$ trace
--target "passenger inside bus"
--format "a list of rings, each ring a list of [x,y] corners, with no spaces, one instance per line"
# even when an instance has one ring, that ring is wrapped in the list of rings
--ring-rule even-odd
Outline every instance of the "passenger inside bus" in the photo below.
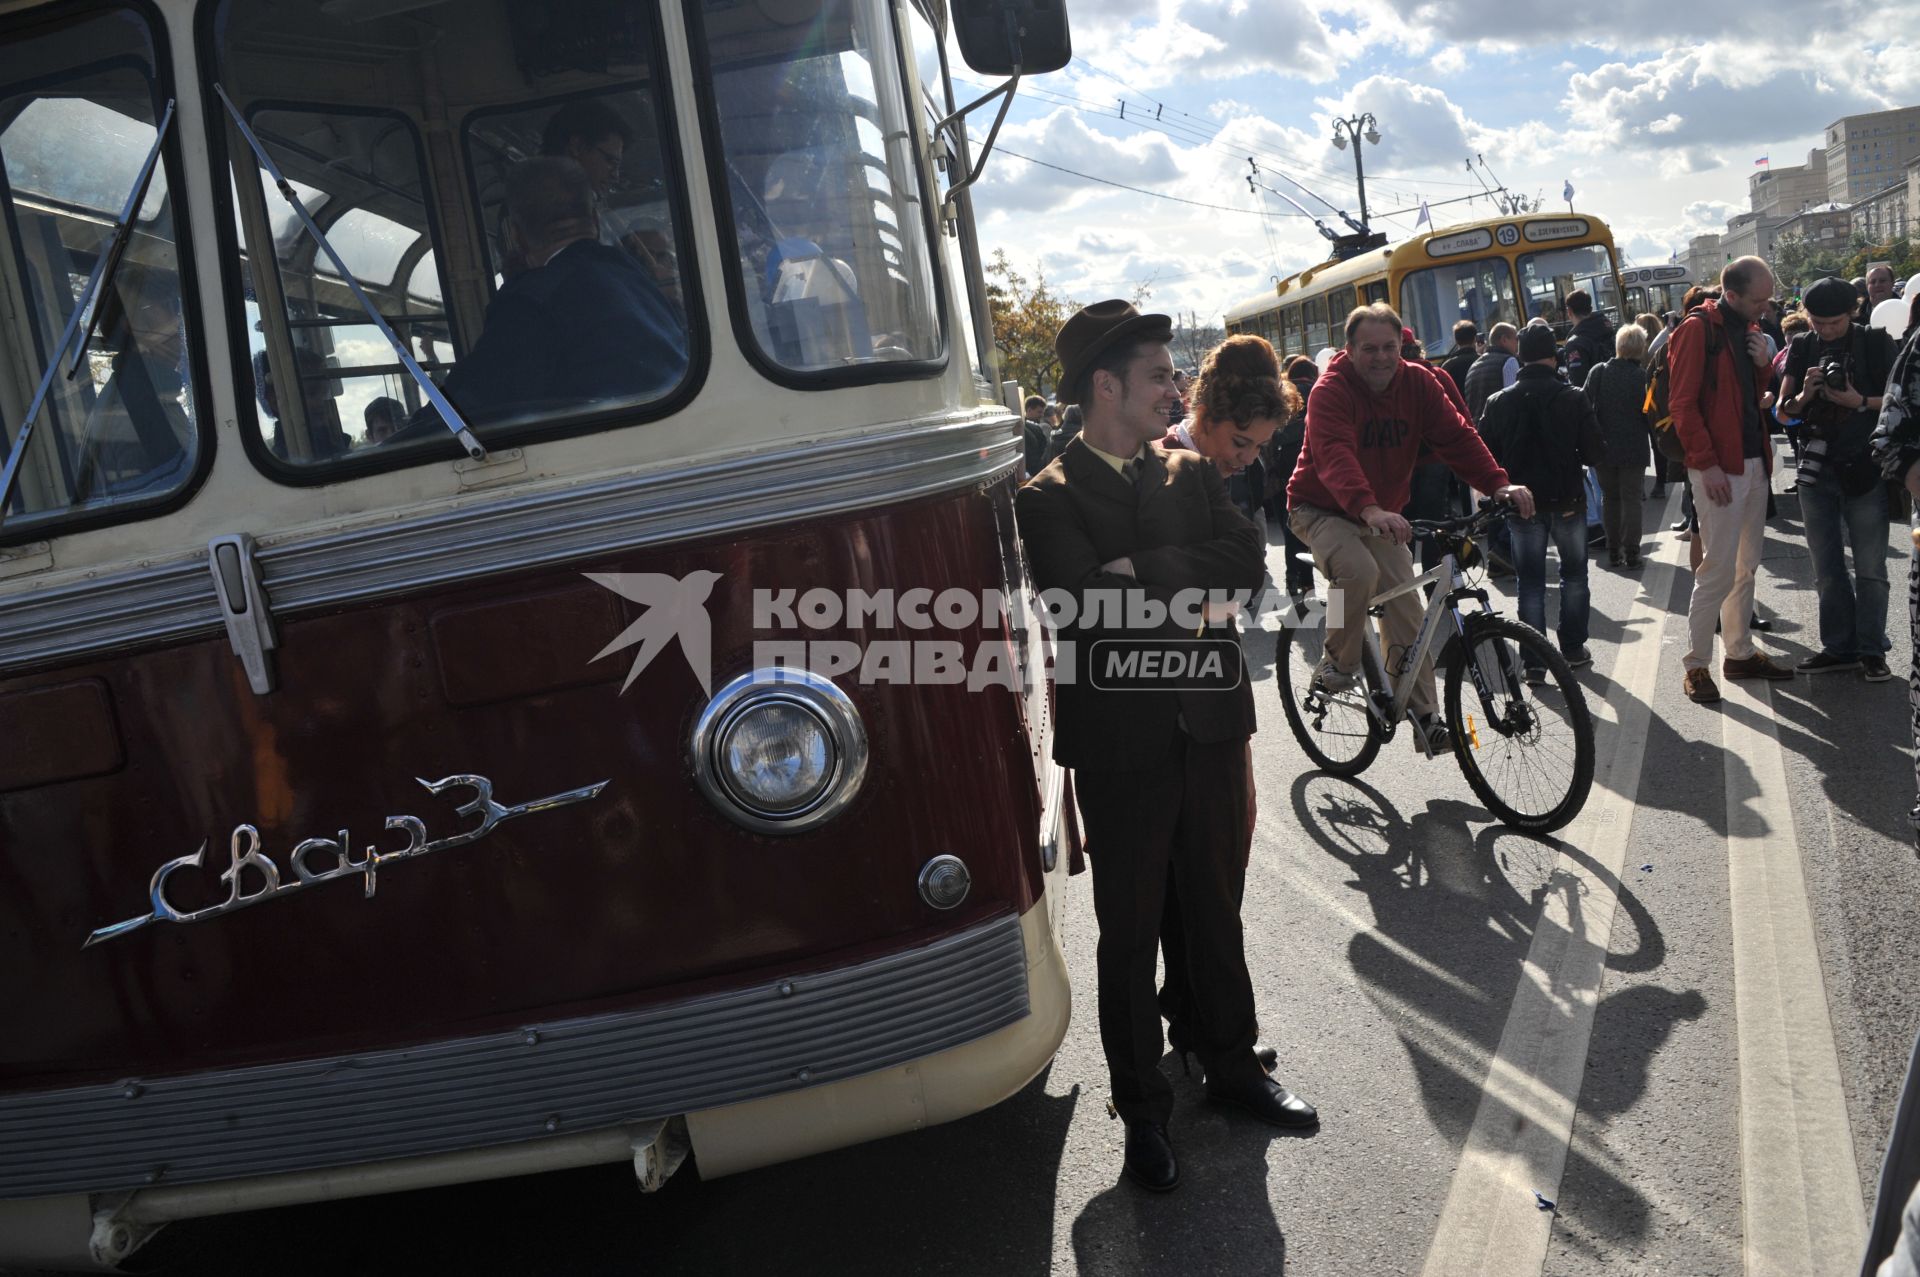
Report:
[[[677,261],[668,235],[659,228],[640,225],[635,210],[613,205],[609,198],[622,171],[633,136],[632,126],[601,98],[587,98],[568,103],[552,113],[542,132],[540,155],[571,159],[581,166],[592,185],[601,222],[599,242],[625,249],[639,261],[677,310],[681,305]]]
[[[647,270],[623,249],[600,243],[600,223],[589,176],[582,166],[569,158],[535,157],[509,171],[506,187],[508,257],[522,265],[489,303],[478,342],[447,378],[442,389],[472,426],[573,407],[583,400],[615,402],[656,397],[680,380],[688,362],[685,326]],[[399,443],[432,437],[446,428],[429,405],[388,442]]]
[[[365,429],[364,441],[367,446],[376,446],[385,442],[405,425],[407,412],[404,404],[391,396],[381,396],[372,400],[363,411],[363,422]]]
[[[339,386],[325,357],[306,347],[296,347],[294,353],[305,426],[299,437],[309,445],[315,458],[333,457],[346,453],[352,445],[341,424],[335,399]],[[284,419],[285,411],[266,350],[261,350],[252,359],[256,399],[273,424],[265,442],[276,457],[287,459],[290,455],[290,441],[296,433]]]
[[[74,483],[74,504],[101,496],[124,497],[166,486],[188,460],[191,425],[182,401],[189,381],[176,275],[170,270],[123,266],[102,300],[92,358],[106,353],[107,373],[82,425]]]

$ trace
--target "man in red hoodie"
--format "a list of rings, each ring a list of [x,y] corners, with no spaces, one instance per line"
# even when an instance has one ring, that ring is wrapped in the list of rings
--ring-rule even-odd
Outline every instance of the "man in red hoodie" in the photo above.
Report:
[[[1369,598],[1412,580],[1411,526],[1399,512],[1407,505],[1412,474],[1423,445],[1472,487],[1512,503],[1522,518],[1533,515],[1533,497],[1525,487],[1513,485],[1430,368],[1401,358],[1401,318],[1383,302],[1351,311],[1345,326],[1346,349],[1332,360],[1308,402],[1305,439],[1288,491],[1291,528],[1309,546],[1340,601],[1340,625],[1329,625],[1319,682],[1333,692],[1351,687],[1358,678]],[[1452,747],[1436,710],[1431,656],[1423,662],[1408,706],[1417,726],[1416,745],[1430,757]],[[1387,603],[1384,624],[1387,648],[1411,648],[1423,618],[1416,591]]]
[[[1771,371],[1771,356],[1757,322],[1773,296],[1775,281],[1764,259],[1745,256],[1728,264],[1722,275],[1721,299],[1705,301],[1674,330],[1668,355],[1674,432],[1683,447],[1699,520],[1703,554],[1693,580],[1689,612],[1690,646],[1683,658],[1685,695],[1699,704],[1721,699],[1710,669],[1717,620],[1726,644],[1721,673],[1729,679],[1792,679],[1793,671],[1758,652],[1751,636],[1755,575],[1762,548],[1772,448],[1758,407]]]

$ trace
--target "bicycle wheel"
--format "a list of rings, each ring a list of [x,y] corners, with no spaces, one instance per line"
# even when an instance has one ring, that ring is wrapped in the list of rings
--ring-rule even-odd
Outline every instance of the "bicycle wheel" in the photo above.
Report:
[[[1445,706],[1457,760],[1472,790],[1503,824],[1532,832],[1548,832],[1564,826],[1580,811],[1589,793],[1595,764],[1594,729],[1584,694],[1561,653],[1541,633],[1513,619],[1483,616],[1469,623],[1465,652],[1447,670]],[[1490,691],[1489,701],[1483,702],[1469,672],[1469,662],[1477,662]],[[1522,674],[1525,668],[1545,669],[1546,683],[1529,687]]]
[[[1321,770],[1340,776],[1352,777],[1364,771],[1380,750],[1381,740],[1366,704],[1368,681],[1364,678],[1346,691],[1331,694],[1318,687],[1313,678],[1324,656],[1324,624],[1301,624],[1282,627],[1275,679],[1290,728],[1305,752]]]

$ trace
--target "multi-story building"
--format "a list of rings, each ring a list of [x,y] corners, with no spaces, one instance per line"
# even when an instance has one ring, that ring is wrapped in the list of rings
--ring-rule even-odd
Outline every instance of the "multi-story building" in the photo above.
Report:
[[[1815,245],[1843,245],[1847,243],[1851,232],[1851,211],[1831,204],[1815,209],[1811,209],[1781,224],[1775,231],[1773,245],[1777,248],[1785,243],[1803,240]]]
[[[1852,228],[1865,236],[1869,243],[1879,245],[1907,237],[1910,229],[1909,212],[1910,206],[1908,181],[1899,180],[1853,203],[1851,208]]]
[[[1744,256],[1756,256],[1770,260],[1776,232],[1790,218],[1749,212],[1737,215],[1728,222],[1726,231],[1719,237],[1719,249],[1722,263]]]
[[[1920,107],[1905,107],[1892,110],[1844,117],[1827,126],[1825,155],[1829,201],[1850,205],[1905,179],[1907,163],[1920,156]]]
[[[1829,202],[1829,182],[1826,152],[1820,148],[1809,151],[1806,164],[1762,169],[1753,173],[1749,179],[1751,211],[1766,217],[1791,218],[1806,210]]]
[[[1722,235],[1710,233],[1692,237],[1689,242],[1685,258],[1685,262],[1696,281],[1716,281],[1727,259],[1721,249]]]

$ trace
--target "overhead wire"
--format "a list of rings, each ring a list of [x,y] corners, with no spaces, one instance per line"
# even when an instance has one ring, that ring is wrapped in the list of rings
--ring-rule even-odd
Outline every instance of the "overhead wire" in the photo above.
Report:
[[[1352,180],[1339,171],[1326,168],[1289,153],[1252,147],[1231,147],[1216,141],[1221,129],[1211,133],[1143,111],[1121,99],[1115,107],[1058,89],[1036,85],[1024,85],[1024,90],[1032,96],[1164,135],[1185,145],[1207,147],[1238,156],[1250,152],[1278,169],[1286,169],[1346,186]],[[1377,186],[1383,194],[1406,200],[1417,200],[1418,194],[1401,189],[1396,186]],[[1137,108],[1130,112],[1126,109],[1130,104]],[[1178,112],[1193,119],[1190,113]]]
[[[1163,102],[1139,91],[1130,84],[1078,55],[1072,59],[1095,73],[1127,90],[1155,107],[1155,123],[1171,123],[1164,120],[1164,114],[1167,110],[1207,126],[1207,122],[1189,112],[1176,108],[1170,108]],[[1345,184],[1348,180],[1343,173],[1322,166],[1297,156],[1282,152],[1256,153],[1272,162],[1290,165],[1303,172]],[[1401,198],[1419,199],[1418,195],[1382,187],[1382,192]],[[1414,179],[1402,179],[1384,173],[1380,178],[1394,182]],[[1213,137],[1217,138],[1219,132],[1225,130],[1223,126],[1214,132]],[[1235,148],[1236,153],[1247,148]],[[1137,122],[1129,117],[1128,122]]]
[[[1069,168],[1022,154],[1000,144],[995,147],[996,152],[1048,169],[1145,196],[1206,209],[1261,217],[1290,215],[1221,205],[1174,196],[1130,185]],[[977,145],[979,140],[969,135],[970,140]]]

